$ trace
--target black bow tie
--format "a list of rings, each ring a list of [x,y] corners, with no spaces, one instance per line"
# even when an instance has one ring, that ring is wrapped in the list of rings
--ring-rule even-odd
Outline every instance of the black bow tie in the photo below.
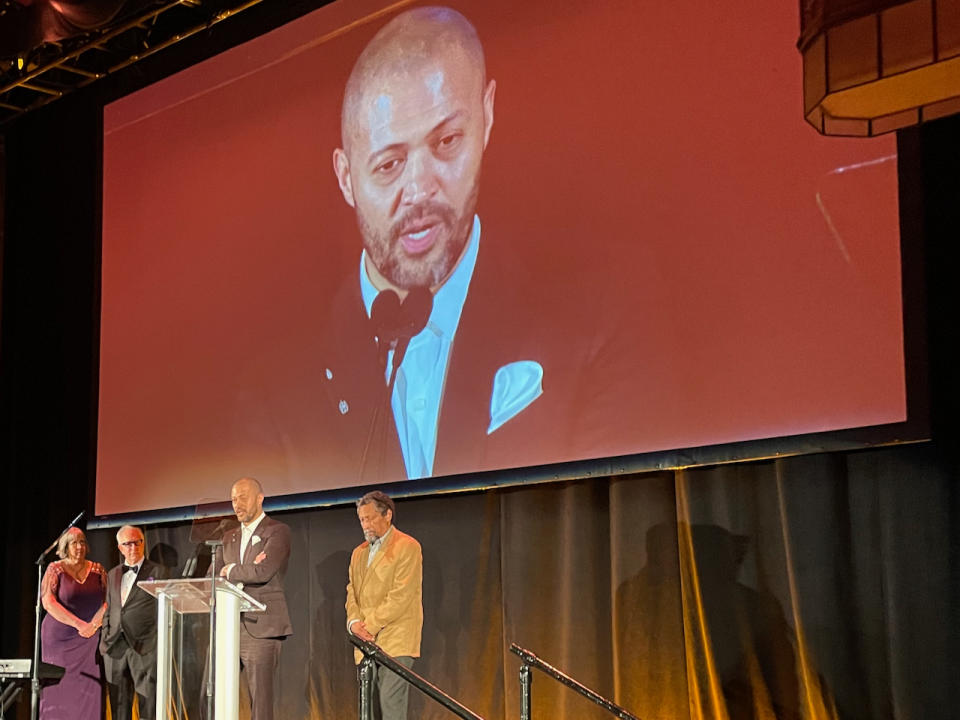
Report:
[[[136,566],[132,566],[124,565],[123,568],[123,573],[129,572],[133,572],[136,573],[138,569]]]

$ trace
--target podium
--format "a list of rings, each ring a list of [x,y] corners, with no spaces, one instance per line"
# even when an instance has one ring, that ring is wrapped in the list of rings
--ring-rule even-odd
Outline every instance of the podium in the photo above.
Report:
[[[138,582],[139,587],[158,599],[156,720],[166,720],[172,699],[173,622],[176,615],[211,613],[211,598],[215,596],[215,647],[213,651],[212,665],[214,669],[214,715],[212,720],[237,720],[239,712],[239,625],[241,612],[263,612],[265,606],[225,579],[204,577],[195,579],[173,579]]]

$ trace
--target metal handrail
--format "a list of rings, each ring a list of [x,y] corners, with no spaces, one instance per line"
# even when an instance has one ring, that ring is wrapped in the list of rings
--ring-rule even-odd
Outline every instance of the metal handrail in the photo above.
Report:
[[[538,657],[532,652],[512,643],[509,650],[522,659],[523,664],[520,671],[521,697],[521,720],[530,720],[531,696],[531,678],[530,667],[536,668],[600,706],[621,720],[641,720],[636,716],[590,689]]]
[[[485,720],[415,672],[404,666],[374,643],[365,641],[348,632],[349,641],[365,655],[360,666],[360,720],[373,720],[372,697],[373,665],[378,664],[392,671],[402,679],[464,720]]]

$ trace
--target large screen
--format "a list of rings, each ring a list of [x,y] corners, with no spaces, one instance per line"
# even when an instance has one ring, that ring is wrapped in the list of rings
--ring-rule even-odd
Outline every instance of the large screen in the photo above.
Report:
[[[720,444],[900,422],[906,410],[895,138],[827,139],[802,120],[797,8],[789,3],[472,0],[442,6],[341,0],[105,106],[103,122],[102,297],[96,514],[109,515],[191,505],[204,498],[222,498],[236,477],[255,475],[273,496]]]

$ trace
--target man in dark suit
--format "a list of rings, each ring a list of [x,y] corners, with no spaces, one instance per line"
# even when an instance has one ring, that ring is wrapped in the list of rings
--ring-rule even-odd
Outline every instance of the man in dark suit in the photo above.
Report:
[[[160,579],[167,577],[166,569],[145,558],[144,534],[139,527],[123,526],[117,533],[118,548],[125,561],[108,572],[107,610],[104,616],[99,647],[103,657],[113,720],[127,720],[131,719],[134,694],[138,697],[139,717],[148,720],[154,717],[156,698],[156,668],[157,608],[156,599],[137,586],[137,581]]]
[[[519,315],[538,305],[535,291],[524,299],[519,291],[531,289],[528,276],[513,281],[493,259],[476,212],[482,159],[493,127],[496,82],[486,77],[483,49],[472,23],[451,8],[415,8],[399,14],[377,33],[358,58],[347,82],[342,109],[341,146],[333,152],[333,166],[345,202],[354,209],[364,248],[358,273],[349,277],[334,303],[325,333],[324,372],[342,470],[351,480],[367,483],[529,464],[528,458],[557,460],[550,448],[536,451],[546,438],[561,451],[563,433],[545,422],[563,415],[542,400],[547,382],[561,383],[528,330],[543,322],[519,322]]]
[[[290,531],[288,526],[266,516],[262,508],[264,496],[261,484],[255,478],[241,478],[231,488],[231,501],[240,527],[226,533],[223,538],[223,566],[220,575],[237,584],[252,597],[267,606],[264,612],[245,613],[241,616],[239,648],[241,671],[246,679],[250,695],[252,720],[272,720],[274,675],[278,664],[282,640],[292,633],[283,585],[290,554]]]

